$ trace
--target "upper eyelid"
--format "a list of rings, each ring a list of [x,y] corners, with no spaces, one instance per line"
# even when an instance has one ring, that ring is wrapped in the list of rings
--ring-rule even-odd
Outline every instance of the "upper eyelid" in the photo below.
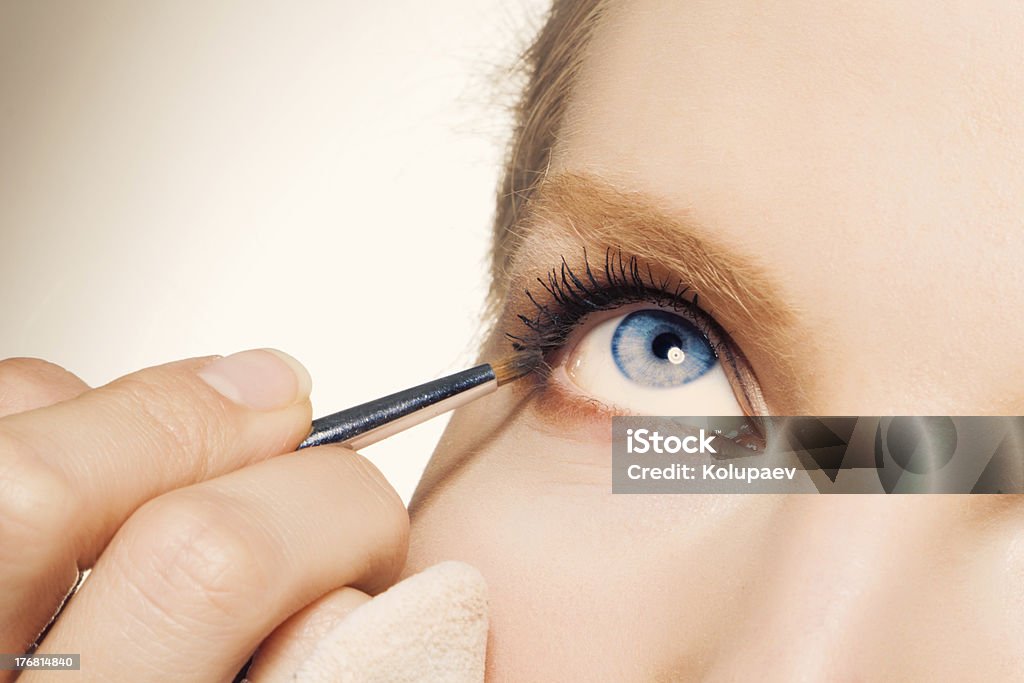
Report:
[[[707,325],[715,336],[727,335],[710,314],[700,308],[698,293],[680,279],[665,275],[657,275],[649,262],[642,262],[635,256],[627,256],[620,250],[606,249],[602,267],[596,276],[584,247],[582,265],[574,269],[562,255],[558,265],[546,272],[546,281],[538,277],[535,281],[540,288],[525,287],[522,294],[533,309],[534,318],[520,311],[514,312],[520,328],[516,334],[506,328],[505,333],[516,349],[531,348],[546,351],[559,347],[577,323],[588,313],[599,310],[606,310],[637,301],[644,301],[675,310],[699,311],[699,316],[694,322]]]

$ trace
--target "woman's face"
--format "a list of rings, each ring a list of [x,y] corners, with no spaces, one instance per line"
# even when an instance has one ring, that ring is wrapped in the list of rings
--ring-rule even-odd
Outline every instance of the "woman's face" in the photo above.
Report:
[[[512,349],[502,333],[523,334],[517,316],[544,317],[523,293],[551,298],[537,282],[565,259],[576,274],[584,272],[583,251],[599,273],[609,246],[655,272],[654,283],[690,284],[699,295],[698,306],[720,324],[757,379],[741,376],[722,386],[672,388],[672,401],[724,406],[722,391],[763,396],[767,410],[777,414],[1024,414],[1024,315],[1024,73],[1019,59],[1024,13],[1019,3],[634,1],[613,3],[589,45],[540,199],[546,210],[526,223],[512,259],[505,310],[484,356],[499,359]],[[478,567],[489,582],[492,610],[489,674],[500,680],[722,680],[1001,679],[1024,677],[1024,507],[1013,497],[611,495],[609,403],[619,412],[701,414],[721,412],[659,409],[647,389],[630,391],[606,345],[587,342],[603,321],[646,306],[635,297],[627,305],[582,317],[550,357],[555,369],[545,381],[524,380],[455,414],[414,501],[410,573],[442,559],[462,559]]]

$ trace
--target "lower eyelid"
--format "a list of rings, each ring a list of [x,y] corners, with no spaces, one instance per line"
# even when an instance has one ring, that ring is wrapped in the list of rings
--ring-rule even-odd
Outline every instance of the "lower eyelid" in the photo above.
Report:
[[[557,428],[560,435],[565,436],[566,430],[572,430],[574,436],[596,441],[611,441],[611,417],[618,415],[629,415],[629,412],[586,395],[575,389],[563,366],[556,366],[545,377],[536,379],[533,389],[532,406],[538,420],[547,426]]]

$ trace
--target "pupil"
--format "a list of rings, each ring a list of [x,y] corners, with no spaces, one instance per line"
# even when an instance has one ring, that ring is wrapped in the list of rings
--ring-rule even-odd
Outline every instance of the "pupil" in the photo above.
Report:
[[[682,348],[683,343],[679,336],[670,332],[666,332],[656,336],[652,342],[651,347],[652,352],[659,358],[664,360],[668,360],[669,351],[674,348]]]

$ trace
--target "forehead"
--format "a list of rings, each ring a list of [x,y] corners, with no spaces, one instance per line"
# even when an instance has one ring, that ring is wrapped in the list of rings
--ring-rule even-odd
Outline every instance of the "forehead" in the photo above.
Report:
[[[779,203],[812,207],[829,219],[828,232],[854,239],[865,230],[860,218],[871,214],[886,228],[896,228],[908,214],[916,217],[915,223],[946,229],[974,222],[963,211],[986,203],[1018,209],[1024,142],[1024,59],[1019,44],[1024,32],[1024,5],[987,3],[940,4],[945,13],[935,11],[933,3],[869,1],[855,3],[638,0],[612,4],[590,46],[555,156],[555,164],[599,167],[711,211],[725,201],[742,210],[756,206],[756,224],[770,219]]]
[[[934,369],[948,366],[950,353],[979,355],[978,332],[996,325],[1020,339],[1024,334],[1021,321],[1006,321],[1005,305],[1022,305],[1024,163],[1024,77],[1019,43],[1024,31],[1024,6],[1014,3],[775,2],[639,0],[612,4],[595,34],[572,96],[551,169],[596,173],[626,187],[651,192],[698,219],[716,241],[760,262],[783,286],[783,296],[818,334],[805,342],[871,364],[880,375],[856,380],[834,367],[822,371],[832,408],[851,380],[878,390],[914,375],[917,389],[902,386],[909,408],[926,409],[934,393]],[[983,380],[1005,382],[1006,358],[987,354],[968,369]],[[996,409],[979,388],[974,409]]]

